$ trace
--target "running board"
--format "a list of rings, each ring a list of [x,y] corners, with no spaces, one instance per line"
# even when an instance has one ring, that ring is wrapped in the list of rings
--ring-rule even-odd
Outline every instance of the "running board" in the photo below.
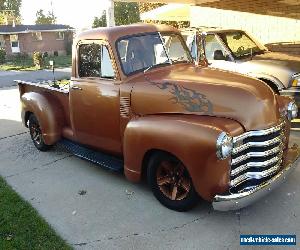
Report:
[[[62,139],[59,143],[62,145],[69,151],[73,154],[81,158],[85,159],[101,166],[110,170],[116,171],[120,172],[123,171],[123,167],[124,165],[123,160],[108,154],[107,154],[97,151],[92,150],[74,142],[66,139]]]

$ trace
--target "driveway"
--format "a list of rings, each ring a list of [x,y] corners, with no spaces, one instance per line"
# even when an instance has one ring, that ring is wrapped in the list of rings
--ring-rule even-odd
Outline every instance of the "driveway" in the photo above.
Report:
[[[0,71],[0,88],[13,86],[17,84],[13,81],[15,80],[34,81],[53,80],[53,74],[51,70],[39,70],[37,71]],[[61,79],[70,78],[71,76],[71,69],[69,68],[64,68],[60,69],[56,69],[55,72],[55,78],[57,79]]]
[[[39,212],[55,229],[66,240],[76,249],[240,249],[239,240],[240,234],[293,234],[300,235],[300,184],[300,167],[297,168],[284,184],[268,196],[250,207],[234,212],[220,212],[214,211],[209,203],[203,202],[195,209],[186,213],[180,213],[169,210],[158,203],[145,183],[133,184],[127,181],[123,175],[114,173],[103,169],[91,163],[72,156],[61,147],[54,147],[51,151],[43,153],[36,150],[31,142],[27,130],[23,128],[20,122],[19,113],[18,93],[16,88],[4,89],[0,90],[0,173],[15,190],[35,207]],[[300,136],[296,133],[292,133],[292,141],[300,143]]]

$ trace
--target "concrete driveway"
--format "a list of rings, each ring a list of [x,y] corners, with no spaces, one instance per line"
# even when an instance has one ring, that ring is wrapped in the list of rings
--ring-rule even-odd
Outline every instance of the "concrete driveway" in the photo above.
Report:
[[[179,213],[167,209],[156,201],[146,184],[133,184],[127,181],[124,176],[103,169],[93,164],[73,156],[60,147],[56,147],[45,153],[38,152],[32,144],[27,131],[20,125],[18,94],[16,88],[0,90],[0,173],[19,194],[31,203],[48,222],[55,228],[57,232],[75,248],[80,249],[240,249],[239,240],[240,234],[293,234],[300,235],[300,184],[300,167],[297,168],[287,181],[270,195],[250,207],[234,212],[215,212],[209,203],[203,202],[195,209],[186,213]],[[300,143],[300,138],[297,133],[292,133],[292,141]]]
[[[51,70],[39,70],[37,71],[0,71],[0,88],[14,86],[17,84],[13,81],[15,80],[34,81],[54,80],[53,79],[53,74]],[[71,69],[69,68],[63,68],[59,69],[55,69],[55,77],[57,80],[61,79],[70,78],[71,74]]]

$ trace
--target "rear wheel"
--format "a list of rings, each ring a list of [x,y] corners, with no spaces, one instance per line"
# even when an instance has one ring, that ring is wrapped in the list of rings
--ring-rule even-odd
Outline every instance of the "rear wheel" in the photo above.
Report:
[[[154,195],[160,202],[162,204],[170,209],[178,211],[186,211],[191,209],[197,204],[198,200],[198,196],[193,186],[192,181],[188,172],[183,163],[179,161],[176,157],[169,155],[165,153],[158,153],[153,155],[149,162],[147,173],[148,182],[150,185]]]
[[[47,151],[52,146],[45,144],[45,143],[43,139],[42,132],[40,125],[35,115],[33,114],[32,113],[29,117],[29,123],[28,125],[31,137],[32,140],[36,148],[41,151]]]

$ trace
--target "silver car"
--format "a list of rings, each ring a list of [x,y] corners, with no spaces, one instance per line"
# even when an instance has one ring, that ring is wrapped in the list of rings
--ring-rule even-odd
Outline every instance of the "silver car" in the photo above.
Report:
[[[249,76],[257,78],[265,82],[277,93],[294,97],[297,103],[298,107],[300,107],[300,57],[270,51],[265,47],[244,31],[240,30],[205,30],[205,40],[200,38],[200,35],[204,30],[194,28],[182,30],[182,34],[185,39],[194,59],[198,61],[200,55],[199,51],[203,50],[203,44],[205,47],[205,55],[208,61],[210,67],[218,68],[248,75]]]

